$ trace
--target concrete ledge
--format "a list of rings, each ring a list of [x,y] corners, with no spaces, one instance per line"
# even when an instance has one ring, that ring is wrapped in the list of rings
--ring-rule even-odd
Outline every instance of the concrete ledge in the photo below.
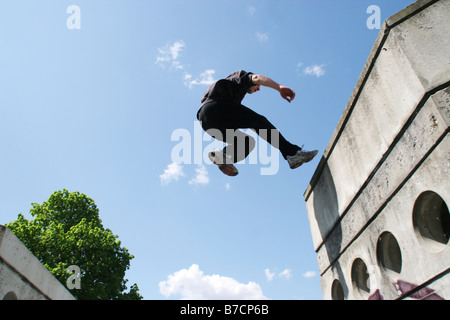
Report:
[[[432,71],[422,74],[414,68],[419,67],[425,68],[414,55],[423,56],[424,48],[418,49],[408,41],[404,41],[404,37],[409,37],[412,42],[422,38],[431,39],[435,33],[433,42],[440,41],[446,47],[450,47],[449,40],[444,40],[446,34],[450,34],[450,25],[444,19],[446,11],[450,16],[450,3],[446,1],[426,1],[426,9],[416,10],[421,13],[418,21],[405,20],[402,24],[398,24],[393,31],[386,33],[382,30],[373,50],[355,90],[304,195],[309,213],[313,209],[314,203],[310,198],[314,189],[320,194],[320,185],[334,183],[335,188],[336,208],[323,208],[324,212],[313,212],[317,219],[328,223],[322,224],[319,231],[312,224],[314,243],[316,251],[333,226],[348,209],[349,205],[355,201],[361,190],[370,180],[399,136],[407,123],[419,111],[418,106],[432,94],[449,85],[450,64],[446,50],[441,51],[431,50],[433,64],[440,65],[437,72]],[[436,32],[437,27],[429,28],[429,20],[444,26],[447,30]],[[413,38],[403,24],[410,26],[418,32]],[[330,170],[331,175],[324,173],[324,170]],[[329,180],[333,180],[320,183],[321,179]],[[417,16],[413,15],[410,19],[414,20]],[[435,31],[429,35],[430,30]]]
[[[0,298],[15,296],[15,298],[20,300],[37,299],[64,300],[74,300],[75,298],[70,293],[39,261],[20,241],[9,229],[0,224]]]
[[[418,0],[404,9],[390,17],[386,20],[386,24],[391,28],[397,26],[395,25],[399,24],[417,14],[431,5],[432,5],[440,0]]]
[[[448,264],[450,253],[448,205],[450,198],[449,187],[450,167],[450,59],[450,0],[420,0],[385,21],[339,122],[304,195],[325,298],[367,299],[372,298],[395,299],[450,298],[448,286],[450,280]],[[386,271],[385,265],[394,264],[394,272]],[[413,212],[419,212],[420,222],[414,221]]]
[[[378,215],[391,199],[416,171],[418,166],[427,159],[428,154],[434,150],[448,134],[449,128],[434,101],[442,98],[450,88],[440,91],[428,99],[415,118],[413,122],[408,125],[393,149],[389,151],[389,156],[380,166],[374,174],[370,182],[361,192],[342,217],[329,231],[325,239],[327,248],[325,250],[323,241],[317,249],[319,268],[322,274],[340,255]],[[446,171],[441,173],[445,175]],[[450,98],[450,94],[446,96]]]
[[[434,12],[440,12],[441,22],[442,27],[442,19],[446,19],[449,13],[448,6],[445,1],[433,0],[421,0],[414,3],[398,13],[389,18],[384,22],[358,80],[353,91],[334,132],[325,150],[321,160],[303,196],[306,202],[308,201],[310,194],[322,172],[326,161],[330,156],[346,125],[351,115],[360,95],[364,88],[367,80],[376,62],[381,51],[383,51],[384,44],[392,29],[405,21],[422,12],[426,9],[435,4],[444,8],[442,9],[431,10]],[[444,23],[448,29],[441,32],[442,36],[436,42],[442,41],[448,45],[449,40],[447,36],[450,31],[450,26]],[[447,64],[447,68],[437,67],[444,76],[448,75],[450,64],[448,60],[443,63]],[[423,41],[427,41],[429,37],[421,35]],[[429,45],[425,45],[423,49],[427,49]],[[424,28],[419,25],[418,28]],[[442,62],[439,58],[437,61]],[[431,61],[436,60],[431,58]]]
[[[325,299],[331,299],[331,288],[334,281],[340,281],[346,299],[367,299],[378,290],[379,294],[385,299],[390,300],[397,299],[404,295],[408,296],[408,291],[400,293],[394,285],[400,280],[417,286],[427,282],[438,274],[447,273],[445,277],[440,279],[439,284],[432,282],[426,286],[430,289],[440,291],[440,296],[446,299],[450,298],[450,277],[448,261],[450,261],[450,246],[442,246],[437,249],[431,249],[423,244],[418,237],[413,222],[412,215],[416,200],[424,191],[432,190],[442,196],[446,202],[450,204],[450,195],[448,191],[448,178],[450,174],[450,166],[439,161],[443,157],[450,157],[450,133],[445,138],[431,154],[426,157],[413,176],[409,178],[398,192],[385,206],[375,220],[370,223],[359,237],[355,238],[353,244],[347,247],[336,261],[322,275],[321,284]],[[392,233],[399,245],[401,260],[401,269],[399,273],[386,271],[381,267],[376,254],[380,235],[385,232]],[[354,283],[355,278],[352,274],[352,267],[356,258],[360,258],[367,266],[369,277],[369,289],[366,293],[356,289]],[[327,265],[329,261],[324,261],[321,266]]]

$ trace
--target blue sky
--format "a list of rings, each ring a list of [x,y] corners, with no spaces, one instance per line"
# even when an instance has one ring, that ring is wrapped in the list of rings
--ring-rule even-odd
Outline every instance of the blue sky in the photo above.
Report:
[[[320,283],[303,196],[305,190],[345,107],[379,31],[367,27],[369,5],[379,6],[382,21],[413,2],[409,0],[319,0],[238,0],[171,0],[139,1],[135,0],[43,1],[1,0],[0,9],[0,224],[14,221],[20,211],[28,217],[32,202],[42,203],[56,190],[80,191],[95,200],[104,226],[112,230],[135,257],[127,274],[130,284],[137,283],[145,299],[215,298],[322,299]],[[296,91],[296,99],[289,105],[276,91],[266,88],[244,99],[243,104],[264,115],[292,142],[319,151],[319,157],[292,172],[282,157],[272,149],[271,158],[280,161],[272,175],[261,175],[261,168],[268,167],[267,158],[255,153],[255,161],[237,164],[240,174],[234,178],[226,177],[213,165],[195,153],[207,151],[213,144],[198,129],[195,116],[203,93],[211,82],[239,69],[263,74]],[[177,145],[188,142],[192,145],[191,161],[175,163],[172,152]],[[182,141],[172,138],[176,132],[185,134]],[[72,4],[80,8],[79,15],[68,9]],[[258,140],[257,151],[268,147]]]

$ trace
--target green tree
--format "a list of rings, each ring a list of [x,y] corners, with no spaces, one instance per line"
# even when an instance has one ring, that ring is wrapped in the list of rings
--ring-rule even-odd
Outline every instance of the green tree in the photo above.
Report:
[[[78,192],[70,192],[64,189],[53,193],[43,204],[32,203],[32,208],[30,212],[34,219],[30,220],[25,219],[23,215],[19,214],[17,220],[6,225],[64,286],[71,274],[67,273],[67,268],[72,265],[78,266],[81,271],[81,289],[74,289],[70,292],[78,299],[99,299],[104,300],[117,299],[122,300],[143,299],[135,283],[127,293],[125,273],[129,268],[130,262],[134,257],[129,253],[127,248],[121,247],[121,243],[109,229],[105,229],[99,217],[99,211],[93,200]]]

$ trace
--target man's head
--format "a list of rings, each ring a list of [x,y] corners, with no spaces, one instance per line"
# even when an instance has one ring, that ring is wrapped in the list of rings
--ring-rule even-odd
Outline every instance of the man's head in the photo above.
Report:
[[[250,87],[247,91],[248,94],[251,94],[256,92],[260,90],[260,85],[254,85]]]

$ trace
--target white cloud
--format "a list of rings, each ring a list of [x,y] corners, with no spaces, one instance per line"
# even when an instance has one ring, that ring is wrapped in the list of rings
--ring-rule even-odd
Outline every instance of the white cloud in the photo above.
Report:
[[[174,181],[178,181],[180,177],[184,177],[187,175],[183,171],[183,166],[178,163],[174,162],[169,164],[165,170],[163,174],[160,175],[161,185],[167,185]],[[199,165],[195,170],[195,175],[188,183],[192,185],[205,185],[209,184],[210,179],[206,167],[203,165]]]
[[[196,169],[196,174],[195,178],[191,179],[189,182],[189,184],[200,185],[206,185],[209,183],[209,179],[208,172],[205,166],[203,165],[199,165]]]
[[[325,65],[323,64],[321,65],[315,65],[309,66],[304,69],[304,74],[306,75],[310,75],[318,77],[325,75],[325,68],[324,70]]]
[[[266,269],[264,270],[265,272],[265,276],[266,274],[267,281],[270,281],[268,282],[272,281],[276,274],[270,271],[270,269]]]
[[[228,191],[229,189],[230,191],[231,185],[230,183],[226,183],[225,185],[225,189]]]
[[[170,164],[169,164],[166,169],[165,169],[163,174],[160,175],[161,183],[164,185],[166,185],[173,181],[177,181],[180,177],[185,176],[183,172],[182,167],[180,164],[174,162]]]
[[[181,300],[258,300],[267,299],[263,294],[261,287],[256,282],[250,282],[246,284],[241,283],[231,278],[215,274],[211,275],[205,275],[200,269],[198,265],[194,264],[188,269],[183,269],[168,276],[166,280],[159,283],[159,289],[160,293],[167,298],[174,296],[181,296]]]
[[[318,274],[314,271],[308,271],[304,273],[303,272],[303,277],[308,278],[312,278],[316,276]]]
[[[183,70],[184,68],[179,59],[181,52],[186,46],[183,40],[177,40],[173,44],[169,44],[162,48],[158,48],[159,53],[156,59],[156,63],[163,67],[169,66],[173,70]]]
[[[182,79],[183,79],[185,85],[192,89],[193,86],[198,85],[202,85],[206,86],[211,84],[216,81],[214,78],[215,70],[211,69],[208,69],[201,73],[200,76],[194,79],[192,75],[188,70],[189,65],[183,63],[181,57],[182,52],[186,47],[185,41],[179,40],[157,49],[158,53],[155,64],[157,64],[164,68],[168,67],[172,71],[179,71],[183,73]]]
[[[266,277],[267,281],[271,281],[276,278],[274,277],[284,278],[287,280],[289,280],[292,276],[292,270],[290,269],[286,269],[281,272],[278,274],[275,273],[277,272],[273,272],[268,268],[264,270]]]
[[[175,60],[177,59],[179,55],[181,50],[185,47],[185,43],[182,41],[175,41],[173,45],[169,48],[169,51],[171,55],[173,60]]]
[[[184,77],[185,83],[189,88],[191,88],[195,85],[203,85],[208,86],[215,82],[216,81],[214,78],[215,70],[211,69],[207,69],[202,73],[200,75],[197,79],[192,80],[192,75],[187,73],[186,73]]]
[[[256,8],[254,6],[250,6],[248,9],[249,14],[253,16],[256,10]]]
[[[282,271],[279,275],[279,276],[288,280],[292,277],[292,270],[288,269],[286,269]]]
[[[257,32],[256,34],[257,40],[261,43],[267,42],[269,39],[268,33],[261,33]]]
[[[298,73],[302,73],[307,76],[315,76],[319,78],[320,77],[324,76],[326,72],[325,69],[326,64],[315,64],[308,66],[303,67],[304,63],[303,62],[299,62],[296,67],[297,74]]]

